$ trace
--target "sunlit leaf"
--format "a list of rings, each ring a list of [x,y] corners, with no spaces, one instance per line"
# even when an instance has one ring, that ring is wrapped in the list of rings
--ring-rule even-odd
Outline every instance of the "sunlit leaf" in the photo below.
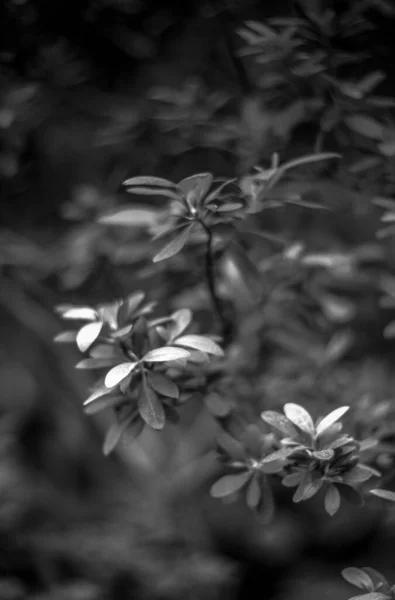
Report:
[[[76,342],[78,347],[81,352],[86,352],[99,336],[103,326],[103,322],[97,321],[96,322],[90,323],[81,328],[78,332],[76,338]]]
[[[70,308],[64,312],[62,312],[62,318],[66,319],[94,321],[97,317],[97,312],[93,309],[89,307],[73,307],[75,308]]]
[[[139,176],[131,178],[124,181],[123,184],[125,186],[139,186],[146,185],[156,187],[154,186],[160,187],[171,188],[176,189],[176,184],[168,180],[162,178],[151,176]]]
[[[140,227],[144,226],[147,227],[154,223],[159,213],[157,209],[145,207],[140,208],[135,207],[131,208],[121,209],[111,214],[105,215],[99,218],[98,222],[104,225],[135,227]]]
[[[320,421],[316,428],[316,432],[317,436],[321,435],[324,432],[333,424],[337,421],[349,410],[349,406],[344,406],[336,409],[330,413]]]
[[[393,491],[381,489],[372,489],[374,490],[370,490],[370,493],[382,499],[387,500],[393,502],[395,502],[395,492]]]
[[[208,354],[212,354],[218,356],[223,356],[224,353],[220,346],[211,339],[201,335],[188,335],[177,338],[173,343],[200,351]]]
[[[190,353],[186,350],[182,348],[173,347],[169,346],[164,347],[155,349],[150,351],[141,359],[145,362],[163,362],[172,361],[189,357]]]
[[[135,369],[138,364],[137,362],[125,362],[120,364],[119,364],[110,370],[107,374],[104,382],[106,387],[110,388],[114,387],[120,383],[124,379]]]
[[[287,403],[284,407],[284,412],[287,418],[295,425],[300,429],[305,432],[312,436],[314,435],[315,431],[314,424],[312,419],[309,413],[301,406],[297,404],[293,403]]]
[[[293,425],[288,418],[280,413],[273,411],[265,411],[261,413],[261,418],[267,423],[271,426],[277,429],[287,436],[293,438],[297,437],[298,433]]]

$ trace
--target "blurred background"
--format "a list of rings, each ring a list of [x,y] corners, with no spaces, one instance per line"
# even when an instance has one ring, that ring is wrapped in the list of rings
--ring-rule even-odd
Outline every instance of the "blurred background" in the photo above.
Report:
[[[234,352],[247,347],[247,357],[231,393],[259,411],[292,400],[311,406],[353,404],[358,426],[364,431],[377,419],[385,419],[383,465],[390,470],[394,451],[393,378],[394,342],[382,333],[394,318],[394,309],[379,303],[385,281],[387,294],[394,297],[394,245],[391,236],[377,239],[380,211],[370,201],[376,197],[391,199],[395,190],[393,101],[356,105],[371,89],[383,99],[395,97],[393,26],[395,13],[392,1],[362,2],[354,13],[355,2],[224,0],[2,0],[0,11],[0,600],[166,600],[215,598],[301,600],[315,597],[345,599],[354,594],[339,574],[348,565],[376,567],[394,581],[394,516],[376,503],[357,509],[344,508],[331,520],[314,501],[298,507],[279,492],[277,517],[271,525],[260,525],[242,502],[224,503],[209,497],[209,487],[220,470],[211,452],[218,425],[199,400],[184,409],[179,427],[170,425],[163,433],[144,432],[137,441],[125,440],[109,458],[102,455],[102,440],[112,415],[85,416],[81,407],[92,379],[84,372],[74,370],[78,351],[52,342],[62,326],[53,308],[59,303],[96,304],[142,288],[163,312],[185,306],[196,311],[204,332],[213,327],[199,270],[192,253],[153,267],[150,240],[136,229],[113,232],[96,223],[99,213],[135,201],[121,189],[125,178],[145,174],[176,180],[207,170],[219,177],[240,177],[257,164],[267,167],[274,151],[286,160],[317,151],[340,151],[345,160],[335,167],[325,165],[289,182],[292,189],[302,190],[332,209],[325,214],[294,206],[262,222],[266,228],[306,241],[316,251],[342,257],[348,268],[334,270],[314,280],[320,290],[319,300],[333,330],[350,333],[353,346],[346,358],[338,347],[335,364],[317,383],[312,356],[327,334],[299,327],[304,346],[295,345],[293,324],[299,323],[293,296],[268,308],[272,331],[267,342],[259,314],[251,316],[242,281],[226,281],[226,268],[222,274],[225,295],[232,297],[241,326]],[[245,22],[271,23],[270,19],[299,19],[309,16],[325,31],[317,45],[328,41],[352,59],[325,68],[331,85],[348,99],[340,117],[327,102],[327,90],[311,83],[321,59],[308,49],[309,68],[297,73],[277,64],[279,53],[287,62],[298,45],[301,23],[271,47],[261,29],[261,59],[254,62],[245,46],[254,45]],[[351,18],[352,36],[339,38],[342,14]],[[363,113],[373,106],[370,121],[350,121],[350,116]],[[338,24],[320,20],[326,9],[334,9]],[[256,256],[261,261],[274,253],[263,245]],[[374,125],[385,129],[387,137],[379,142]],[[350,91],[356,80],[365,81],[364,90]],[[285,317],[293,322],[288,330],[278,330]]]

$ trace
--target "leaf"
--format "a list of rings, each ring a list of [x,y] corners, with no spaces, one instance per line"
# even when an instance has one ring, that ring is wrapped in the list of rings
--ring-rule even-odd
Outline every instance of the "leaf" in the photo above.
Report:
[[[111,214],[105,215],[98,219],[98,223],[105,225],[136,227],[140,227],[144,226],[148,227],[153,224],[160,213],[157,209],[141,207],[143,208],[132,207],[134,208],[125,208]]]
[[[65,331],[67,332],[62,332],[58,334],[55,336],[53,341],[57,343],[63,343],[74,342],[76,341],[77,331]]]
[[[157,348],[148,352],[143,358],[142,361],[147,362],[164,362],[176,360],[186,358],[188,358],[190,354],[186,349],[169,346],[166,346],[161,348]]]
[[[349,406],[344,406],[336,409],[330,413],[320,421],[316,428],[316,435],[319,436],[324,432],[332,425],[337,421],[349,410]]]
[[[95,321],[97,322],[90,323],[81,328],[78,332],[76,338],[76,342],[78,347],[81,352],[86,352],[99,336],[103,326],[103,323],[100,321]]]
[[[188,327],[192,320],[192,312],[188,309],[180,309],[172,314],[172,319],[174,322],[171,333],[171,339],[178,337]]]
[[[131,178],[124,181],[123,184],[125,186],[137,186],[146,185],[156,187],[154,186],[160,187],[171,188],[176,189],[176,184],[168,180],[162,178],[150,176],[139,176]]]
[[[292,498],[294,503],[296,503],[300,502],[304,500],[305,491],[310,485],[312,481],[312,477],[310,472],[308,472],[304,471],[299,484]]]
[[[213,177],[211,173],[201,173],[186,178],[180,181],[177,186],[184,194],[188,195],[191,193],[195,195],[194,202],[198,202],[203,199],[209,190],[211,186],[213,181]]]
[[[145,292],[139,291],[128,296],[128,298],[123,302],[119,308],[117,316],[118,323],[122,326],[127,324],[137,309],[143,301],[145,297]]]
[[[223,433],[217,436],[216,442],[217,448],[220,454],[225,454],[226,456],[231,458],[235,461],[244,461],[246,458],[246,454],[245,449],[241,443],[230,435],[226,433]]]
[[[173,342],[178,345],[185,346],[205,353],[223,357],[224,353],[220,346],[211,339],[201,335],[187,335],[178,338]]]
[[[124,356],[117,346],[110,344],[112,345],[103,344],[99,344],[90,351],[91,358],[114,358]]]
[[[216,207],[216,212],[220,213],[229,212],[241,209],[245,206],[244,205],[240,203],[229,203],[221,205],[217,209]]]
[[[86,406],[97,399],[105,395],[109,394],[112,390],[108,388],[105,386],[100,386],[92,392],[90,396],[84,401],[83,406]]]
[[[339,510],[341,502],[341,497],[339,491],[336,486],[330,485],[325,495],[324,502],[326,512],[331,516],[332,516]]]
[[[353,567],[349,567],[344,569],[343,569],[341,573],[343,578],[349,583],[361,589],[369,591],[373,591],[374,587],[374,584],[370,576],[361,569]]]
[[[356,465],[352,470],[346,473],[343,477],[344,481],[349,484],[353,484],[362,483],[369,480],[374,474],[368,469],[364,468],[364,465]]]
[[[298,428],[312,436],[314,436],[315,430],[313,421],[309,413],[301,406],[297,404],[293,403],[287,403],[284,407],[284,412],[287,418],[298,427]]]
[[[311,498],[320,490],[323,485],[323,481],[319,479],[316,479],[304,487],[303,498],[304,501],[307,500]]]
[[[144,377],[141,393],[138,400],[139,411],[142,418],[151,428],[158,430],[162,429],[165,424],[165,412],[162,404],[155,392],[147,383]]]
[[[393,491],[381,489],[372,489],[374,490],[370,490],[370,493],[382,499],[387,500],[393,502],[395,502],[395,492]]]
[[[104,382],[106,387],[111,388],[116,386],[132,372],[138,364],[138,362],[125,362],[119,364],[110,370],[107,374]]]
[[[172,381],[163,375],[153,372],[147,374],[148,381],[153,389],[164,396],[174,398],[179,398],[179,390],[176,384]]]
[[[251,472],[247,471],[237,474],[227,475],[222,477],[214,483],[211,488],[210,493],[212,497],[217,498],[225,497],[229,495],[234,493],[239,490],[248,482],[251,477]]]
[[[194,222],[189,224],[176,234],[170,242],[158,253],[154,256],[153,261],[155,263],[169,258],[177,254],[184,247],[195,224]]]
[[[61,314],[62,318],[66,319],[94,321],[97,317],[97,312],[93,309],[89,307],[73,307],[75,308],[70,308]]]
[[[312,452],[312,456],[318,460],[327,461],[331,460],[334,456],[335,453],[333,449],[329,448]]]
[[[103,447],[103,453],[107,456],[111,453],[119,442],[123,434],[126,430],[131,422],[134,418],[134,414],[121,423],[115,422],[111,425],[106,435]]]
[[[89,358],[81,361],[76,365],[76,369],[99,369],[113,366],[119,362],[119,359],[113,358]]]
[[[370,117],[362,115],[353,115],[344,119],[345,123],[354,131],[367,137],[373,139],[382,139],[383,133],[383,126],[378,122]]]
[[[261,491],[257,474],[251,480],[248,485],[246,492],[246,503],[249,508],[254,509],[259,505],[261,498]]]
[[[108,408],[117,406],[123,402],[125,402],[125,397],[120,394],[119,395],[113,396],[108,395],[106,396],[102,396],[90,402],[84,409],[85,414],[92,415],[97,413]]]
[[[282,479],[282,484],[286,487],[294,487],[300,484],[301,479],[304,473],[300,472],[295,472],[287,475]]]
[[[285,416],[280,413],[273,411],[265,411],[261,413],[261,418],[267,423],[271,426],[277,429],[287,436],[293,438],[293,439],[298,437],[298,433],[291,422]]]

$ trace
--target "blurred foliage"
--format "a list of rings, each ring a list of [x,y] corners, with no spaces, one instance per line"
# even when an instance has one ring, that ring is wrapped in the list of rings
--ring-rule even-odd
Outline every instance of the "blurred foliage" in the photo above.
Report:
[[[327,459],[326,473],[344,446],[351,473],[359,450],[356,440],[376,439],[366,462],[381,473],[381,498],[392,494],[395,427],[393,402],[394,268],[393,252],[395,127],[392,37],[394,11],[391,1],[283,2],[272,5],[234,0],[179,3],[135,0],[72,0],[56,3],[45,0],[7,0],[0,5],[0,317],[3,326],[0,348],[0,455],[0,598],[54,599],[255,597],[255,588],[278,597],[331,592],[346,600],[350,589],[338,579],[340,570],[350,564],[373,564],[394,580],[385,555],[393,543],[391,513],[385,502],[371,497],[365,507],[348,507],[326,482],[326,502],[319,493],[305,504],[292,504],[290,491],[274,483],[276,518],[268,524],[258,523],[246,507],[244,494],[222,493],[224,504],[210,497],[209,490],[230,473],[228,445],[220,463],[214,451],[216,438],[224,430],[248,453],[262,434],[265,449],[278,450],[283,441],[259,421],[259,435],[253,431],[262,410],[281,415],[284,404],[302,405],[312,416],[312,422],[341,406],[350,406],[345,423],[351,439]],[[76,306],[100,308],[122,297],[132,298],[138,289],[152,309],[144,335],[159,325],[155,320],[171,315],[148,352],[178,342],[169,329],[185,308],[194,312],[193,339],[208,331],[204,344],[221,342],[226,358],[168,370],[148,364],[155,393],[169,414],[172,384],[188,390],[188,402],[177,408],[178,426],[168,424],[160,433],[144,427],[137,440],[127,434],[121,443],[108,407],[86,419],[81,408],[92,380],[87,371],[72,369],[78,354],[51,343],[61,326],[52,308],[63,304],[63,315]],[[318,587],[308,580],[306,591],[294,584],[302,561],[314,569],[336,555],[338,563]],[[207,188],[177,210],[162,191],[187,190],[186,180],[196,173]],[[303,471],[307,461],[315,474],[322,471],[310,442],[298,438],[290,464]],[[345,579],[370,593],[388,594],[364,568]],[[254,464],[244,454],[241,484],[249,483],[248,504],[258,507]],[[103,458],[100,447],[109,428],[118,443],[111,457]],[[134,179],[149,175],[163,180],[147,198],[149,184]],[[119,332],[104,319],[110,351]],[[218,305],[205,281],[210,268]],[[323,508],[340,508],[329,523]],[[315,162],[317,152],[341,158]],[[131,314],[119,327],[136,323]],[[212,261],[207,261],[208,234]]]

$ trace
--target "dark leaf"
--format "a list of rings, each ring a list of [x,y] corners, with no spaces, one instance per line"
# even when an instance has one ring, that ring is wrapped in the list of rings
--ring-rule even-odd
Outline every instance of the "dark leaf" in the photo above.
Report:
[[[76,366],[77,369],[100,369],[113,366],[118,363],[119,359],[113,358],[90,358],[80,361]]]
[[[155,392],[144,379],[142,389],[138,401],[139,411],[142,418],[151,428],[158,430],[162,429],[165,424],[165,412],[162,404]]]
[[[251,473],[247,471],[233,475],[228,475],[224,476],[214,483],[210,491],[211,496],[218,498],[227,496],[234,493],[243,487],[248,481],[251,477]]]
[[[261,498],[261,490],[259,482],[259,478],[258,475],[254,475],[251,480],[248,484],[246,491],[246,503],[249,508],[254,509],[259,505]]]
[[[150,208],[140,208],[134,207],[132,208],[127,208],[119,210],[114,213],[100,217],[98,220],[99,223],[105,225],[136,227],[148,227],[155,223],[160,212],[156,209]]]
[[[179,398],[179,390],[176,384],[172,381],[163,375],[155,372],[150,372],[147,376],[149,383],[154,390],[164,396],[175,398]]]
[[[336,486],[330,485],[325,494],[324,502],[326,511],[331,517],[339,510],[341,502],[341,497],[339,491]]]

